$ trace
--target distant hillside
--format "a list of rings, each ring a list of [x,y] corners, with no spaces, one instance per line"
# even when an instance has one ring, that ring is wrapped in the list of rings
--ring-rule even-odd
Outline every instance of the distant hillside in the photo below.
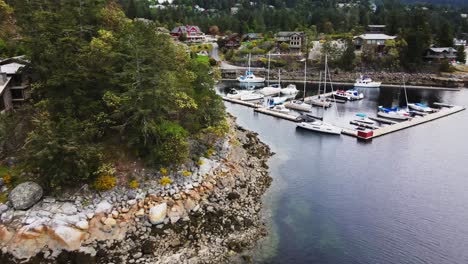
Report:
[[[468,6],[468,1],[466,0],[402,0],[402,2],[409,3],[428,3],[440,5],[447,5],[464,6]]]

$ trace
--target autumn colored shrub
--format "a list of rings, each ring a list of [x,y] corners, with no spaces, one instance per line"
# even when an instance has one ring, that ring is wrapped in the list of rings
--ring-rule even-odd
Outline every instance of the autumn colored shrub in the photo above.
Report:
[[[171,183],[173,182],[169,177],[165,176],[161,178],[159,182],[162,186],[165,186],[169,184],[173,184]]]
[[[129,186],[131,189],[135,189],[139,187],[140,185],[138,181],[137,180],[133,180],[129,182]]]
[[[96,190],[102,191],[106,191],[111,189],[115,187],[117,182],[116,177],[108,175],[100,175],[96,180],[93,186]]]

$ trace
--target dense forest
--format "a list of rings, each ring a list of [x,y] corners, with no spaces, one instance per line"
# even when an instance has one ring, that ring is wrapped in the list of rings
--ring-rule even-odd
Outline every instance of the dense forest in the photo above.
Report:
[[[175,45],[168,35],[158,33],[154,24],[133,21],[127,18],[119,5],[115,1],[99,0],[65,1],[17,0],[5,2],[0,0],[1,21],[16,21],[15,29],[10,23],[1,23],[2,28],[11,28],[15,37],[5,41],[20,46],[30,60],[30,72],[32,84],[32,104],[0,117],[0,152],[2,158],[14,156],[19,163],[13,177],[28,175],[42,183],[49,191],[67,187],[75,187],[80,183],[91,182],[102,174],[117,160],[142,160],[147,166],[155,168],[176,166],[198,155],[212,144],[213,137],[221,136],[226,129],[224,108],[222,102],[213,90],[213,79],[209,74],[210,66],[190,59],[184,48]]]

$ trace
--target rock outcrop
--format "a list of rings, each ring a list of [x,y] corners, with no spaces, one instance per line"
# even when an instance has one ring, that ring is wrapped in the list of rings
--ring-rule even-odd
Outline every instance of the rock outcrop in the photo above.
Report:
[[[25,210],[31,207],[38,202],[41,198],[43,194],[43,190],[41,186],[36,183],[32,182],[24,182],[15,187],[10,193],[8,198],[12,205],[16,210]]]

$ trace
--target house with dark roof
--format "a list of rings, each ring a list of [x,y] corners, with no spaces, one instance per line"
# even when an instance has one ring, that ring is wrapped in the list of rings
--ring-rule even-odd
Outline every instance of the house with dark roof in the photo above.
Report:
[[[201,42],[205,41],[206,37],[204,33],[202,32],[198,26],[188,25],[184,25],[186,26],[179,26],[174,28],[170,34],[175,38],[180,40],[181,36],[185,36],[186,38],[185,42]]]
[[[304,43],[304,39],[305,35],[304,32],[279,32],[275,35],[275,39],[278,46],[282,43],[286,43],[288,44],[290,49],[299,49],[301,48],[303,43]]]
[[[29,90],[29,81],[26,74],[29,62],[22,57],[16,57],[0,60],[0,112],[8,111],[18,107],[25,103],[30,97]]]
[[[424,58],[429,61],[439,61],[443,59],[447,59],[451,61],[452,61],[456,60],[457,56],[457,50],[452,47],[432,47],[427,50],[425,55]]]
[[[238,48],[240,45],[240,40],[241,42],[240,35],[236,33],[230,35],[225,38],[225,45],[223,45],[227,48]]]
[[[242,36],[242,41],[250,41],[259,40],[263,39],[263,34],[259,33],[247,33]]]

